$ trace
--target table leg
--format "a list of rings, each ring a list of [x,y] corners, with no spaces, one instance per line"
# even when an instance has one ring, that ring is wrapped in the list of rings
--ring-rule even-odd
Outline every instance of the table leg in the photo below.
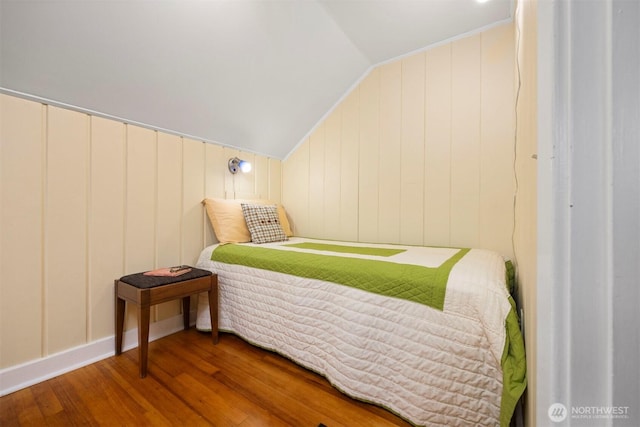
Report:
[[[218,324],[218,286],[217,275],[213,275],[211,279],[211,289],[208,293],[209,301],[209,307],[211,323],[211,331],[213,344],[217,344],[219,339]]]
[[[150,309],[150,305],[138,305],[138,336],[139,358],[139,370],[140,378],[146,377],[147,369],[148,343],[149,335]]]
[[[184,330],[188,330],[190,326],[190,302],[191,296],[182,297],[183,322],[184,326]]]
[[[121,354],[122,350],[123,332],[124,325],[125,307],[125,300],[118,297],[118,282],[116,279],[115,284],[115,305],[116,309],[115,318],[115,328],[116,332],[115,349],[115,354],[117,355]]]

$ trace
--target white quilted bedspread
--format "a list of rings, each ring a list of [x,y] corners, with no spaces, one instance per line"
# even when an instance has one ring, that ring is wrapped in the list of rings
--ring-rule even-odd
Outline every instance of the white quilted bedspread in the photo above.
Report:
[[[383,296],[341,285],[240,266],[217,263],[210,260],[214,246],[204,249],[196,266],[218,273],[220,292],[219,320],[221,329],[232,332],[259,346],[275,351],[324,376],[336,387],[352,397],[382,405],[416,425],[433,426],[499,426],[502,383],[501,358],[505,342],[505,318],[511,308],[505,283],[504,261],[497,253],[473,249],[456,264],[450,274],[443,312],[418,303]],[[210,330],[207,299],[204,293],[199,299],[197,329]]]

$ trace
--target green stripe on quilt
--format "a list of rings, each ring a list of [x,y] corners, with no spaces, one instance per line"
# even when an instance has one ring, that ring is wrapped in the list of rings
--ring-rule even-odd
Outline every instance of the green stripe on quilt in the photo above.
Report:
[[[462,248],[436,269],[408,264],[401,264],[384,261],[299,252],[232,244],[218,246],[213,252],[211,259],[218,262],[234,264],[346,285],[374,293],[417,302],[443,311],[447,279],[454,265],[470,250]]]
[[[503,374],[503,388],[501,402],[501,427],[508,427],[517,404],[527,386],[525,344],[520,329],[518,317],[515,310],[515,303],[511,297],[510,300],[512,308],[507,315],[505,322],[506,333],[505,342],[501,363]]]
[[[290,244],[286,244],[282,246],[293,247],[303,249],[307,249],[340,253],[345,253],[376,256],[387,257],[399,254],[399,253],[406,252],[406,249],[399,249],[385,248],[371,247],[351,246],[308,242],[302,243]]]
[[[515,269],[513,264],[511,260],[507,260],[505,263],[506,277],[506,282],[508,290],[511,295],[513,295],[515,288]]]

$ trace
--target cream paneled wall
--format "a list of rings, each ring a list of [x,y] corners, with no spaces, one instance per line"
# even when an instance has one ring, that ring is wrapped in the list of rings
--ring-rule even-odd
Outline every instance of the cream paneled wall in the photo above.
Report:
[[[113,304],[113,280],[125,274],[176,264],[194,264],[203,247],[216,241],[200,201],[206,197],[260,196],[280,202],[281,188],[281,168],[280,161],[86,114],[0,94],[0,198],[1,202],[0,221],[0,368],[10,367],[90,343],[114,335]],[[236,155],[252,162],[254,166],[252,173],[233,176],[227,170],[227,160]],[[170,302],[155,307],[153,320],[157,321],[180,315],[180,303]],[[128,330],[136,326],[135,314],[131,309],[127,319]]]
[[[481,247],[495,250],[512,257],[513,201],[515,186],[513,166],[515,122],[515,45],[513,25],[507,24],[374,68],[363,80],[283,163],[283,202],[291,215],[295,233],[302,236],[361,241],[414,244]]]

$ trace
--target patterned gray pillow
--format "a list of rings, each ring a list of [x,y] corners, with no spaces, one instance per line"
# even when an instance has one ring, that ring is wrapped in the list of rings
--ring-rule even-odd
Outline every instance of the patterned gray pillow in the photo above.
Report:
[[[284,241],[288,239],[280,223],[276,205],[258,205],[242,203],[241,205],[244,217],[251,236],[251,242],[259,244],[273,242]]]

